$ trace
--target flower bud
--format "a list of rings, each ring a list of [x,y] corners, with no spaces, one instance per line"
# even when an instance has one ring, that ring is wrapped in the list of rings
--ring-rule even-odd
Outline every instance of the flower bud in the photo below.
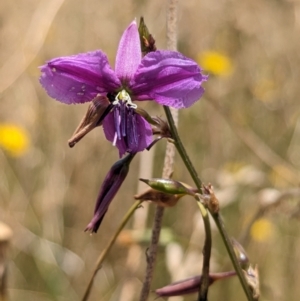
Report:
[[[86,227],[85,231],[97,232],[98,229],[111,202],[121,186],[126,177],[128,173],[130,164],[132,160],[136,153],[130,153],[125,157],[119,160],[112,166],[110,170],[106,176],[104,181],[102,184],[97,200],[94,212],[94,216],[91,221]]]
[[[146,25],[145,24],[143,16],[142,18],[141,16],[140,21],[139,27],[138,29],[140,38],[142,53],[143,51],[143,55],[145,55],[150,52],[155,51],[156,51],[155,41],[152,35],[150,34],[148,29]]]
[[[241,244],[236,240],[232,238],[231,240],[233,248],[237,258],[240,265],[243,270],[247,270],[249,268],[250,264],[249,259],[246,252]]]
[[[198,292],[199,290],[200,284],[202,278],[200,274],[199,276],[195,276],[184,280],[179,281],[158,289],[154,291],[158,296],[163,297],[179,296]],[[226,279],[226,278],[237,275],[235,271],[227,271],[229,272],[215,273],[211,273],[209,276],[209,285],[213,284],[216,280]]]
[[[145,183],[151,187],[152,188],[158,191],[170,194],[189,195],[190,195],[194,196],[196,191],[191,187],[181,182],[170,179],[155,178],[151,179],[142,179],[140,178],[139,180]]]

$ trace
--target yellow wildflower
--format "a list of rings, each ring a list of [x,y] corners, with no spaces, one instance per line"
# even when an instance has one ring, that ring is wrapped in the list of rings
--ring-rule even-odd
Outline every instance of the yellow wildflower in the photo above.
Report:
[[[0,124],[0,147],[1,147],[7,151],[10,155],[15,156],[20,156],[24,154],[27,150],[29,146],[29,139],[28,135],[23,128],[20,127],[12,124]]]
[[[250,231],[251,236],[255,241],[262,242],[267,240],[273,235],[274,231],[274,227],[273,225],[268,219],[264,218],[259,218],[261,219],[256,220],[253,224]]]
[[[206,71],[218,76],[227,76],[231,74],[232,72],[232,63],[229,57],[226,56],[216,51],[207,51],[200,53],[198,56],[198,62],[201,67]]]

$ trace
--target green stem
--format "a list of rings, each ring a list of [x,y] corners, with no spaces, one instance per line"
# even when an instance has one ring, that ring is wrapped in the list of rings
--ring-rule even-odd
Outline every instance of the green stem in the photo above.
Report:
[[[173,138],[175,142],[175,146],[188,170],[197,187],[200,192],[202,187],[202,182],[198,176],[198,175],[192,163],[189,158],[178,134],[177,129],[174,123],[172,115],[169,108],[170,107],[164,106],[164,108]]]
[[[223,221],[222,218],[219,213],[214,213],[210,212],[217,226],[228,253],[236,272],[244,291],[249,301],[253,301],[255,300],[253,297],[248,285],[247,280],[246,280],[242,269],[241,268],[237,258],[230,239],[227,232]]]
[[[207,297],[209,285],[209,271],[210,261],[211,251],[212,241],[210,224],[208,212],[204,205],[201,202],[200,198],[196,196],[198,199],[198,205],[203,219],[205,232],[205,240],[203,250],[203,257],[202,276],[200,284],[199,289],[198,301],[207,301]]]
[[[246,280],[243,272],[237,259],[230,240],[226,230],[223,222],[219,213],[214,213],[210,211],[211,214],[217,226],[222,238],[235,270],[237,274],[246,296],[249,301],[254,301],[250,289]],[[194,182],[200,193],[201,193],[202,183],[198,176],[198,175],[193,165],[190,160],[184,147],[178,134],[177,129],[174,123],[172,116],[168,107],[164,107],[166,115],[174,141],[176,147],[185,165],[194,181]]]
[[[87,301],[91,291],[94,279],[96,275],[108,253],[112,247],[118,236],[122,230],[137,208],[141,205],[142,201],[138,200],[131,207],[123,218],[123,219],[117,229],[117,230],[106,247],[105,248],[100,255],[97,260],[95,269],[89,282],[84,295],[82,299],[82,301]]]

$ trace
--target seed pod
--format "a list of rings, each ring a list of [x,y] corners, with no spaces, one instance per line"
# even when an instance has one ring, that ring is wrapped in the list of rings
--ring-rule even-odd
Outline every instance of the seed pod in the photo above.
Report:
[[[151,187],[152,188],[158,191],[170,194],[189,195],[195,196],[195,189],[181,182],[170,179],[155,178],[151,179],[142,179],[140,178],[139,180],[145,183]]]

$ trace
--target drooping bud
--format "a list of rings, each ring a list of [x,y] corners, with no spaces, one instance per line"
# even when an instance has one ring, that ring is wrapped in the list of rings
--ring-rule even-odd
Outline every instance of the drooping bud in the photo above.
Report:
[[[152,188],[158,191],[169,194],[190,195],[194,196],[197,191],[197,190],[184,183],[170,179],[155,178],[151,179],[142,179],[140,178],[139,180],[145,183],[151,187]]]
[[[109,100],[106,96],[97,95],[91,102],[85,115],[81,121],[79,125],[72,136],[68,141],[69,147],[74,147],[76,143],[80,141],[84,136],[97,126],[101,126],[104,118],[109,112],[112,107],[112,105]]]
[[[183,195],[171,194],[166,193],[162,192],[152,189],[149,189],[144,192],[140,194],[134,196],[135,199],[138,200],[148,201],[154,203],[159,206],[164,207],[172,207],[176,205],[178,201]]]
[[[154,291],[158,296],[162,297],[166,297],[179,296],[198,292],[199,290],[200,285],[202,277],[201,276],[196,276],[183,280],[179,281],[158,289]],[[233,271],[227,271],[229,272],[217,273],[211,273],[209,276],[209,285],[213,284],[215,281],[228,278],[228,277],[235,276],[237,272]]]
[[[233,248],[239,263],[240,263],[240,265],[243,270],[247,270],[249,268],[250,264],[248,256],[242,245],[237,241],[233,238],[231,240]]]
[[[126,177],[128,173],[130,164],[132,160],[136,153],[130,153],[125,157],[119,160],[113,165],[108,173],[105,178],[100,189],[95,208],[94,212],[94,216],[91,221],[86,227],[85,231],[90,231],[96,233],[104,217],[105,213],[106,213],[111,202],[121,186]]]
[[[144,21],[144,18],[142,17],[141,16],[140,21],[139,28],[138,28],[140,39],[141,44],[141,48],[143,55],[145,55],[150,52],[155,51],[156,51],[155,41],[152,35],[150,34],[148,29]]]

